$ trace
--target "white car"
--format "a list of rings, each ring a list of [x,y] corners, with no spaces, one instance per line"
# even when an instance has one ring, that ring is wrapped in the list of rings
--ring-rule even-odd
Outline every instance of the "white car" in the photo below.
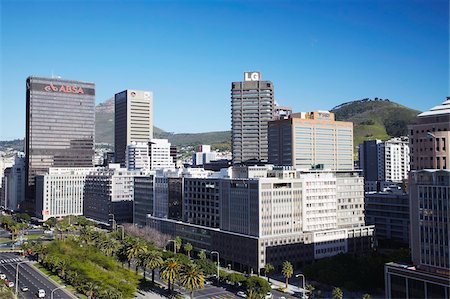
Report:
[[[267,292],[266,297],[265,295],[265,299],[269,299],[273,298],[273,296],[271,292]]]
[[[1,280],[5,280],[6,279],[6,275],[2,273],[0,273],[0,278]]]
[[[7,286],[11,288],[14,287],[14,282],[10,281],[8,281],[7,284]]]
[[[46,295],[45,290],[41,289],[39,289],[37,294],[38,298],[44,298]]]
[[[26,292],[30,289],[26,286],[22,286],[21,289],[22,292]]]
[[[238,291],[237,294],[237,296],[242,298],[246,298],[248,296],[242,291]]]

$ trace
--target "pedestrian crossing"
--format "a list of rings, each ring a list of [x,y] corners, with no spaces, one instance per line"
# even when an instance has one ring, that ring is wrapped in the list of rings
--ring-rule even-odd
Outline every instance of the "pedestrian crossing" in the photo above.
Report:
[[[22,260],[18,258],[13,258],[11,259],[1,259],[0,262],[1,264],[5,264],[9,263],[18,262]]]

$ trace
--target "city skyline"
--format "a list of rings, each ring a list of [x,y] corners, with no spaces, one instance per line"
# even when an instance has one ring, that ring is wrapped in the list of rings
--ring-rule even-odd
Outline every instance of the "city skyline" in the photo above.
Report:
[[[0,141],[25,137],[25,78],[31,75],[51,77],[52,73],[66,79],[94,82],[97,88],[96,104],[103,102],[122,90],[135,88],[154,91],[155,125],[168,131],[179,132],[195,132],[231,130],[230,113],[220,113],[229,109],[230,83],[241,80],[244,71],[262,71],[262,80],[271,80],[276,86],[275,99],[282,105],[291,106],[295,112],[331,108],[344,102],[367,97],[387,98],[412,108],[424,111],[430,108],[429,102],[436,102],[448,95],[448,3],[444,1],[421,2],[342,2],[338,3],[322,2],[188,2],[96,2],[79,5],[75,2],[23,2],[3,1],[1,5],[2,75]],[[202,119],[195,116],[193,106],[219,113],[203,113]],[[108,14],[101,13],[107,5]],[[184,115],[173,119],[172,115]]]

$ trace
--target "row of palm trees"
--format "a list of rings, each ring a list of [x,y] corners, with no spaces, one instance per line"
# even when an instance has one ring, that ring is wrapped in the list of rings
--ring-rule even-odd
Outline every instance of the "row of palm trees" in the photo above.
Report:
[[[113,234],[100,232],[88,227],[80,229],[80,240],[87,245],[96,247],[106,255],[113,256],[115,255],[122,264],[127,262],[129,270],[134,263],[136,274],[140,267],[143,271],[144,279],[146,278],[146,270],[149,269],[153,272],[151,280],[154,285],[155,277],[155,270],[160,269],[160,277],[167,282],[169,290],[173,290],[173,286],[178,280],[183,287],[189,290],[192,298],[195,289],[203,288],[205,277],[200,267],[193,263],[190,259],[190,254],[193,248],[190,243],[184,244],[184,249],[188,257],[188,262],[184,261],[178,256],[171,257],[171,254],[167,253],[168,257],[164,261],[163,252],[152,244],[140,238],[128,236],[121,242],[116,239]],[[176,252],[180,251],[182,245],[179,236],[175,240]]]

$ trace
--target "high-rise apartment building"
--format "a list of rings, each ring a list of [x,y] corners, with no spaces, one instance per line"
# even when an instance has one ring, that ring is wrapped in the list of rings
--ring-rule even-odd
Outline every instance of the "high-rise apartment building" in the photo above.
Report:
[[[381,182],[386,181],[399,183],[407,179],[410,168],[410,157],[409,142],[407,137],[397,137],[386,141],[376,140],[369,140],[359,145],[359,163],[360,167],[363,171],[366,181],[377,181]]]
[[[50,167],[93,167],[94,147],[95,93],[95,87],[94,83],[53,78],[28,77],[26,81],[26,170],[27,181],[26,196],[29,200],[34,198],[35,175],[44,175]]]
[[[294,113],[287,119],[276,120],[269,122],[269,163],[277,165],[288,165],[293,166],[297,169],[309,169],[314,165],[323,164],[325,169],[330,170],[353,170],[353,123],[349,122],[335,121],[334,114],[327,111],[315,111],[317,112],[298,113]]]
[[[411,153],[411,171],[409,175],[410,217],[411,236],[410,240],[411,254],[414,267],[403,267],[394,263],[386,264],[385,271],[386,298],[450,298],[450,292],[450,192],[450,156],[449,151],[450,141],[450,96],[442,104],[418,115],[416,124],[409,126],[409,138]]]
[[[126,147],[133,142],[148,142],[153,136],[153,92],[136,90],[125,90],[115,95],[115,127],[114,134],[115,163],[120,163],[122,167],[125,167],[126,159]]]
[[[250,161],[258,161],[267,162],[268,158],[267,152],[268,148],[268,135],[267,131],[268,121],[272,120],[274,116],[274,89],[271,81],[262,81],[260,72],[244,72],[244,81],[232,83],[231,94],[231,111],[232,133],[232,149],[233,163],[238,164]]]

